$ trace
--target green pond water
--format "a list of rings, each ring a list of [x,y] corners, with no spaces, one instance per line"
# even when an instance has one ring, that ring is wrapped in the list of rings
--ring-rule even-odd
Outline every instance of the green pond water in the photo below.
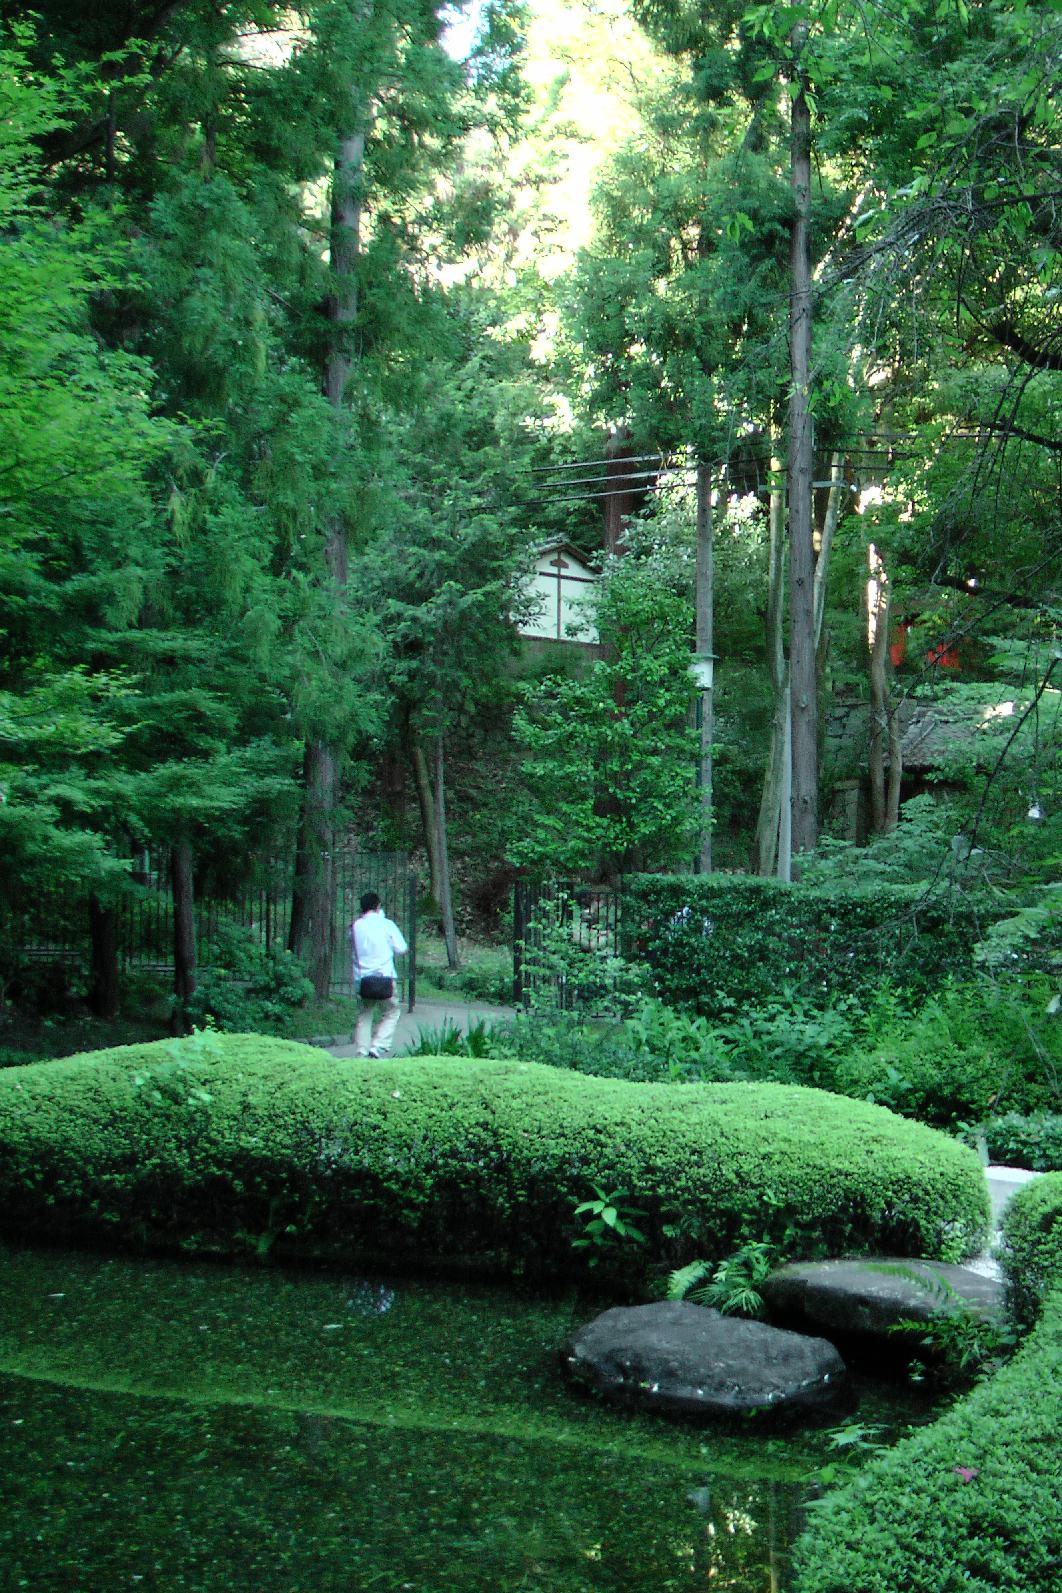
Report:
[[[556,1350],[569,1331],[602,1308],[574,1291],[551,1300],[502,1289],[98,1255],[0,1245],[0,1430],[3,1436],[0,1588],[35,1593],[108,1593],[121,1589],[338,1593],[646,1593],[725,1587],[735,1593],[785,1593],[787,1552],[803,1518],[809,1478],[832,1452],[824,1429],[786,1435],[698,1428],[629,1415],[571,1395],[558,1375]],[[860,1419],[900,1431],[915,1415],[903,1390],[865,1393]]]

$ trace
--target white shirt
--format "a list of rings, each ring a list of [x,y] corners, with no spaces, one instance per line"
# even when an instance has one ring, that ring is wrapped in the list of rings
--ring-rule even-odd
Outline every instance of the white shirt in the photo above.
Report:
[[[355,981],[370,974],[396,978],[394,954],[404,954],[409,948],[398,926],[384,915],[381,909],[375,909],[359,917],[353,924],[353,970]]]

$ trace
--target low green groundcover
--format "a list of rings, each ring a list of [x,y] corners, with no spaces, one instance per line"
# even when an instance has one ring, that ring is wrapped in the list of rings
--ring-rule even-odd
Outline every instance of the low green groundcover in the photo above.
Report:
[[[389,1062],[337,1061],[312,1048],[270,1038],[207,1034],[184,1041],[139,1045],[4,1071],[0,1078],[0,1212],[10,1230],[145,1244],[408,1264],[466,1267],[503,1274],[585,1266],[588,1252],[571,1248],[584,1229],[573,1209],[596,1184],[633,1208],[648,1242],[602,1248],[602,1271],[639,1283],[647,1264],[724,1256],[747,1238],[773,1237],[790,1256],[885,1252],[957,1259],[982,1244],[989,1210],[982,1169],[971,1149],[878,1107],[792,1086],[737,1084],[674,1087],[586,1077],[529,1063],[431,1058]]]
[[[1017,1191],[1003,1221],[1003,1257],[1013,1304],[1026,1320],[1042,1307],[1041,1319],[1015,1359],[930,1428],[923,1430],[868,1467],[852,1485],[825,1500],[797,1547],[797,1593],[974,1593],[1058,1593],[1062,1560],[1062,1492],[1057,1484],[1062,1463],[1059,1435],[1062,1383],[1062,1174],[1049,1174]]]

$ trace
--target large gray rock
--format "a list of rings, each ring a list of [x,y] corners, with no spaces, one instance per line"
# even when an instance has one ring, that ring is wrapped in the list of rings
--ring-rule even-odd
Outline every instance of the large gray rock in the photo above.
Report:
[[[771,1319],[798,1329],[865,1337],[888,1336],[895,1343],[893,1329],[903,1321],[925,1322],[966,1309],[986,1320],[1001,1321],[1003,1309],[1003,1287],[1000,1281],[959,1266],[905,1258],[883,1258],[871,1260],[831,1260],[815,1263],[796,1263],[777,1268],[760,1288]]]
[[[644,1306],[611,1308],[572,1335],[561,1350],[562,1364],[570,1380],[612,1399],[670,1413],[705,1419],[755,1411],[807,1410],[832,1405],[840,1399],[846,1369],[838,1352],[826,1340],[786,1332],[759,1322],[740,1320],[688,1302],[662,1302]]]

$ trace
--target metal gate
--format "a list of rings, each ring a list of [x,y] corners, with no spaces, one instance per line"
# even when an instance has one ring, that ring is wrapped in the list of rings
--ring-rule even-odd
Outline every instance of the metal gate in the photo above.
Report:
[[[335,855],[335,929],[333,963],[330,994],[350,997],[354,994],[351,936],[351,925],[359,910],[359,899],[365,892],[374,891],[380,896],[384,913],[398,924],[408,944],[408,954],[396,960],[400,999],[412,1010],[416,1000],[417,877],[404,853],[364,853],[351,849],[340,849]]]
[[[594,1011],[612,995],[615,959],[622,955],[622,887],[607,887],[568,881],[539,884],[519,880],[514,889],[513,921],[514,1005],[527,1007],[534,1001],[562,1010]]]

